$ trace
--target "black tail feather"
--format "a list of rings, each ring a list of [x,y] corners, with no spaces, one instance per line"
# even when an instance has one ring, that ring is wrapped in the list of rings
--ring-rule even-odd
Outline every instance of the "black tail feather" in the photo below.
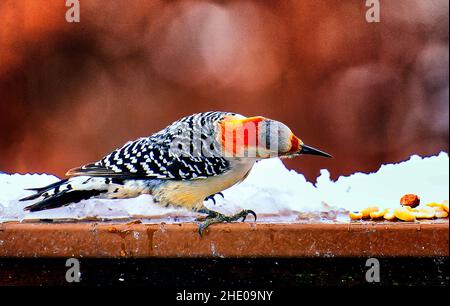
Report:
[[[50,197],[31,205],[24,208],[24,210],[27,210],[31,212],[39,211],[49,209],[56,208],[69,205],[69,204],[78,202],[98,195],[107,191],[95,190],[71,190],[69,191],[65,191],[54,195]]]
[[[36,193],[32,195],[25,197],[19,200],[20,201],[26,201],[35,199],[39,197],[44,193],[52,189],[62,185],[68,181],[68,179],[64,179],[46,186],[37,188],[29,188],[24,190],[26,190],[35,191]]]
[[[24,201],[33,200],[41,196],[41,193],[35,193],[35,194],[19,199],[19,201]]]

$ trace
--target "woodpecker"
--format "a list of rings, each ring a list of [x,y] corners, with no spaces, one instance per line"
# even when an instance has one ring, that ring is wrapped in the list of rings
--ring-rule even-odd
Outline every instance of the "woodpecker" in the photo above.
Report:
[[[142,194],[151,194],[155,201],[165,206],[182,206],[207,215],[199,227],[200,235],[210,224],[236,221],[251,214],[257,219],[254,211],[244,210],[233,216],[227,216],[208,209],[204,205],[204,201],[245,179],[254,165],[259,160],[274,157],[284,158],[307,154],[331,157],[329,154],[305,145],[286,125],[278,121],[259,116],[249,117],[234,113],[214,111],[194,114],[176,121],[162,130],[148,137],[144,137],[128,142],[96,162],[69,170],[66,174],[67,178],[44,187],[28,189],[36,192],[32,195],[20,200],[25,201],[39,199],[39,201],[23,209],[33,212],[60,207],[91,198],[100,198],[119,199],[136,197]]]

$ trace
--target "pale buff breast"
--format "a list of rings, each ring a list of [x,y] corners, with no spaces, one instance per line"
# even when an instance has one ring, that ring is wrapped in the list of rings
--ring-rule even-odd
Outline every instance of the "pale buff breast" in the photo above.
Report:
[[[207,178],[187,181],[168,181],[157,188],[153,191],[153,195],[161,204],[166,205],[184,206],[190,209],[198,209],[202,207],[204,199],[209,196],[224,190],[242,181],[248,174],[256,161],[248,160],[244,162],[240,162],[232,167],[232,169],[221,175]]]

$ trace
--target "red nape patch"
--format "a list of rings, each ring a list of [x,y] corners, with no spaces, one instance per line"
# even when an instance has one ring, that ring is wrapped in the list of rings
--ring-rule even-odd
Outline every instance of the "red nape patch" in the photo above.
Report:
[[[238,120],[243,124],[250,122],[251,122],[257,125],[260,122],[264,120],[265,120],[265,118],[260,116],[254,116],[256,117],[251,117]]]
[[[226,119],[221,123],[222,145],[225,150],[234,155],[242,149],[246,149],[250,147],[257,147],[259,143],[259,139],[258,135],[259,131],[259,123],[266,119],[259,116],[257,117],[253,117],[241,119],[232,118]]]
[[[243,145],[248,148],[249,146],[253,146],[257,147],[259,142],[259,124],[257,124],[263,120],[258,120],[254,119],[256,120],[247,121],[243,122],[242,126],[240,126],[238,132],[244,137],[243,141]]]

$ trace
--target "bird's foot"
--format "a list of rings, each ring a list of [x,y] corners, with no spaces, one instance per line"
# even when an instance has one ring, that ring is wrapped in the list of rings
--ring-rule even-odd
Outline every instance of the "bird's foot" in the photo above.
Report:
[[[228,223],[232,222],[237,221],[242,218],[242,222],[244,222],[249,214],[253,215],[256,222],[257,217],[256,213],[254,211],[250,210],[243,210],[240,212],[236,214],[231,216],[227,216],[217,212],[210,210],[203,210],[198,212],[207,213],[208,215],[205,221],[199,224],[198,232],[200,236],[202,236],[204,231],[211,225],[213,224],[220,223]]]
[[[222,192],[218,192],[218,193],[211,195],[205,198],[204,201],[212,200],[214,205],[216,204],[215,196],[218,195],[220,195],[223,199],[224,197],[224,196]]]

